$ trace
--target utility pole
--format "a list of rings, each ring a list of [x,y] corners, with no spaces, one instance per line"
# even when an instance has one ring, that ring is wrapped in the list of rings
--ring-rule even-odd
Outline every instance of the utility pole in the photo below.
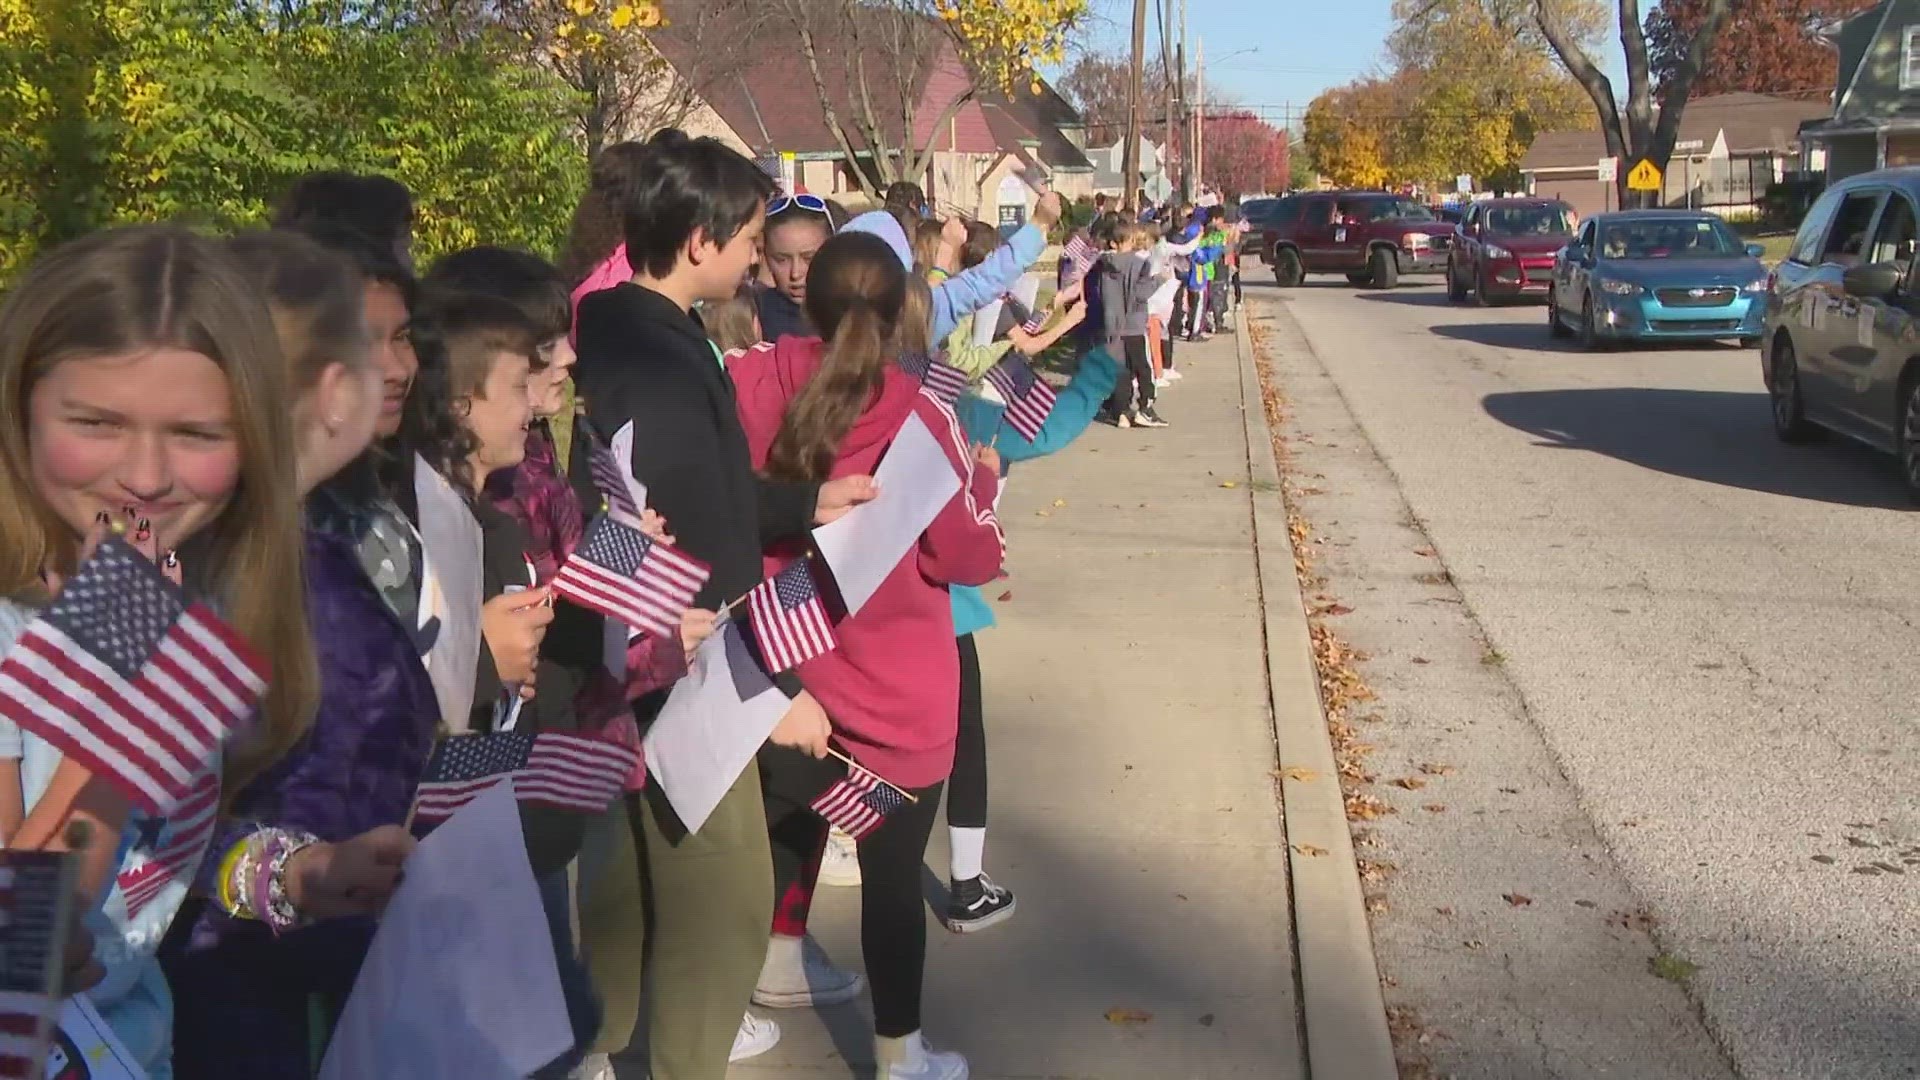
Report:
[[[1179,36],[1177,50],[1177,73],[1175,77],[1178,109],[1181,116],[1183,140],[1181,152],[1180,201],[1189,203],[1193,196],[1192,134],[1194,127],[1187,97],[1186,34],[1187,0],[1179,0]]]
[[[1123,154],[1124,187],[1121,198],[1122,206],[1131,211],[1139,211],[1138,199],[1143,110],[1143,73],[1147,0],[1134,0],[1127,142]]]
[[[1198,118],[1193,127],[1193,167],[1196,186],[1204,187],[1204,132],[1206,101],[1204,75],[1204,39],[1196,39],[1195,62],[1195,90]]]
[[[1173,181],[1175,162],[1181,155],[1176,152],[1175,130],[1176,119],[1175,104],[1175,73],[1171,34],[1173,26],[1172,0],[1164,0],[1160,5],[1158,22],[1164,95],[1161,152],[1161,174],[1164,182],[1171,185]]]

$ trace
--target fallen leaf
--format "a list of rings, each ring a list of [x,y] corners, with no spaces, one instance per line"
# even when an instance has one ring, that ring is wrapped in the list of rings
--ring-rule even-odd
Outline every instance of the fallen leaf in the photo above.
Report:
[[[1215,1022],[1215,1017],[1213,1013],[1205,1014],[1198,1018],[1198,1023],[1204,1027],[1211,1027]]]
[[[1066,499],[1056,498],[1052,505],[1057,508],[1063,508],[1068,505]]]
[[[1532,897],[1517,893],[1512,893],[1502,894],[1502,899],[1506,900],[1512,907],[1525,907],[1532,904]]]
[[[1229,480],[1227,481],[1222,481],[1219,486],[1222,488],[1229,489],[1237,488],[1237,482]]]
[[[1121,1025],[1141,1024],[1149,1021],[1153,1018],[1151,1013],[1140,1009],[1120,1007],[1115,1007],[1105,1011],[1105,1019],[1114,1024]]]
[[[1412,663],[1419,665],[1426,665],[1431,662],[1425,657],[1416,656],[1412,658]]]
[[[1471,939],[1463,942],[1464,947],[1471,950],[1478,950],[1485,947],[1485,942],[1477,939]]]
[[[1576,906],[1589,909],[1597,908],[1597,903],[1587,899],[1579,899],[1574,902]]]
[[[1035,511],[1035,515],[1043,518],[1050,517],[1051,515],[1050,511],[1044,509]]]
[[[1410,791],[1424,788],[1427,782],[1417,777],[1409,776],[1395,779],[1389,782],[1393,785]]]
[[[1309,843],[1297,843],[1290,846],[1297,853],[1306,857],[1319,857],[1327,854],[1328,850]]]
[[[1420,772],[1429,775],[1445,776],[1450,775],[1458,771],[1458,767],[1450,764],[1436,763],[1424,763],[1419,766]]]
[[[1441,813],[1447,810],[1446,804],[1436,803],[1427,804],[1422,807],[1425,811],[1432,813]]]
[[[1318,779],[1319,775],[1315,770],[1300,766],[1287,767],[1282,772],[1285,778],[1297,782],[1311,782]]]
[[[1435,557],[1436,551],[1430,547],[1419,547],[1413,549],[1413,553],[1422,557]]]
[[[1451,917],[1454,913],[1454,908],[1450,906],[1441,906],[1435,908],[1436,913],[1442,916]]]
[[[1502,787],[1498,789],[1501,793],[1508,794],[1519,794],[1520,792],[1519,788],[1509,787]]]
[[[1007,590],[998,596],[998,601],[1003,602],[1010,601],[1013,597],[1011,590]]]
[[[1812,860],[1818,863],[1830,865],[1837,861],[1834,856],[1822,854],[1811,855]]]
[[[1333,603],[1320,607],[1315,613],[1324,615],[1339,616],[1351,613],[1353,609],[1345,605],[1337,603]]]

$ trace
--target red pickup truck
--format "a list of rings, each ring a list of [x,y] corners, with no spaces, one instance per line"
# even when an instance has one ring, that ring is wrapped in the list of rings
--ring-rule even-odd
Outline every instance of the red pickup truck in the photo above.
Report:
[[[1463,302],[1470,292],[1479,304],[1530,295],[1545,296],[1550,285],[1556,252],[1571,241],[1575,219],[1570,206],[1557,200],[1536,198],[1502,198],[1473,203],[1467,210],[1446,268],[1449,299]]]
[[[1401,274],[1443,272],[1456,229],[1418,201],[1397,194],[1375,191],[1333,191],[1291,195],[1269,211],[1263,230],[1266,260],[1274,269],[1276,283],[1285,288],[1300,284],[1307,273],[1343,273],[1352,284],[1394,289]]]

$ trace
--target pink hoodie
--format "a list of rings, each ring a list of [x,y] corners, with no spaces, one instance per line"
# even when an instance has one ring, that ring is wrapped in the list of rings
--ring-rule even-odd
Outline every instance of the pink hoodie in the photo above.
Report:
[[[583,281],[572,290],[571,299],[573,309],[575,342],[577,346],[577,325],[579,304],[586,295],[614,287],[633,278],[633,273],[626,257],[626,246],[622,242],[608,258],[595,267]]]
[[[973,464],[966,437],[952,410],[896,366],[889,366],[882,389],[844,439],[829,478],[872,473],[908,417],[917,415],[943,446],[964,484],[858,614],[836,626],[840,647],[800,665],[798,676],[831,717],[836,738],[853,757],[891,783],[913,789],[928,787],[950,775],[957,732],[959,673],[948,584],[985,585],[997,576],[1004,553],[1004,539],[993,509],[999,477]],[[738,410],[756,470],[763,468],[790,401],[819,368],[825,344],[817,338],[786,337],[727,355],[727,367],[736,385]],[[769,575],[793,561],[797,548],[771,549],[765,561]]]

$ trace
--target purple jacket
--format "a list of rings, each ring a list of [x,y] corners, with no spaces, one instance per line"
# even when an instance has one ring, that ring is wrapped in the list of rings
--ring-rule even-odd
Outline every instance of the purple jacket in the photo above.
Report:
[[[207,861],[215,862],[249,822],[307,831],[332,842],[346,839],[379,825],[403,823],[434,738],[439,718],[437,698],[411,638],[364,574],[349,536],[310,526],[306,537],[305,592],[320,671],[322,696],[312,727],[294,750],[239,794],[232,812],[235,828],[220,830]],[[305,1080],[309,1073],[311,994],[337,1008],[348,992],[372,934],[371,920],[341,919],[297,930],[276,939],[263,924],[239,921],[196,898],[183,909],[160,953],[175,1000],[175,1061],[177,1077],[245,1076],[257,1080]]]

